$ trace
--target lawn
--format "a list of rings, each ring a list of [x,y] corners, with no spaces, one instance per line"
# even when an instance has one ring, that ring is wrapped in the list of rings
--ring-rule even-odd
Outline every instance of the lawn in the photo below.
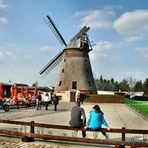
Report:
[[[126,103],[134,109],[142,114],[147,117],[148,117],[148,101],[138,101],[130,99],[125,99],[125,103]]]

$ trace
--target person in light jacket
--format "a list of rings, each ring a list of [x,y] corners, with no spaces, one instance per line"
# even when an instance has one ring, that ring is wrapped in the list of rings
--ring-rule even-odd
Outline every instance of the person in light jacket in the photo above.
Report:
[[[99,106],[100,105],[95,105],[91,111],[90,111],[89,115],[89,119],[86,127],[85,128],[85,129],[89,128],[95,130],[100,130],[102,125],[102,124],[109,130],[110,130],[109,126],[104,117],[104,114],[101,110]],[[102,132],[102,133],[105,137],[105,139],[109,139],[109,135],[105,132]]]
[[[51,102],[51,94],[50,93],[46,93],[44,98],[45,104],[45,109],[48,110],[48,106]]]

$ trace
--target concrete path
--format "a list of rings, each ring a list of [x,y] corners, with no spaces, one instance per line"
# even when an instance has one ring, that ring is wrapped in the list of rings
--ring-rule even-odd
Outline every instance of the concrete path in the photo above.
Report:
[[[3,118],[24,121],[33,121],[42,123],[53,124],[68,125],[70,118],[70,110],[73,105],[73,103],[60,102],[59,106],[58,107],[58,111],[55,112],[53,109],[53,106],[50,106],[48,111],[47,111],[43,108],[40,110],[31,109],[25,110],[20,110],[11,111],[8,113],[0,113],[0,119]],[[107,104],[99,104],[100,108],[104,112],[105,118],[111,128],[121,128],[123,127],[133,129],[148,129],[148,121],[147,121],[140,116],[131,109],[124,104],[109,104],[105,103]],[[82,106],[85,110],[87,118],[88,120],[89,116],[89,112],[95,104],[91,103],[85,103]],[[113,139],[119,139],[120,137],[118,133],[118,135],[114,134],[110,134],[110,138]],[[142,139],[143,135],[137,136],[134,135],[134,140],[140,141]],[[92,133],[87,133],[88,138],[89,137],[93,137]],[[99,132],[98,138],[103,138],[103,137]],[[59,148],[63,148],[63,144],[58,145]],[[1,125],[0,127],[3,128],[7,128],[5,125]],[[87,147],[83,145],[82,145],[78,145],[78,147]],[[130,139],[131,139],[131,135],[130,135],[126,137]],[[72,146],[71,144],[70,147],[77,147],[77,145]],[[81,137],[81,133],[77,133],[79,134],[77,135]],[[65,148],[70,146],[66,146],[64,145]],[[52,143],[47,143],[50,144]]]
[[[109,104],[105,103],[107,104],[99,104],[99,105],[101,109],[104,113],[105,118],[111,128],[120,128],[122,127],[136,129],[148,129],[148,121],[147,121],[140,116],[134,111],[124,104]],[[12,114],[11,117],[13,120],[15,119],[23,121],[33,121],[37,122],[53,124],[57,124],[68,125],[70,118],[70,110],[73,104],[71,103],[62,103],[58,106],[58,110],[56,112],[53,110],[53,106],[49,107],[49,109],[47,112],[43,107],[42,110],[38,110],[32,109],[28,110],[24,110],[18,113],[19,112],[14,112],[17,114],[14,118]],[[86,103],[82,104],[82,106],[84,109],[86,113],[87,119],[89,118],[89,112],[95,104],[91,103]],[[21,117],[15,118],[21,114],[22,113]],[[24,117],[27,115],[32,117]],[[7,119],[9,118],[8,116]],[[26,111],[26,115],[25,114]]]

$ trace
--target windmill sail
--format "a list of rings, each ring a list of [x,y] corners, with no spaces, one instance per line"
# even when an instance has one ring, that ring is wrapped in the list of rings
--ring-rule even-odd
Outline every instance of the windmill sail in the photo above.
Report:
[[[44,19],[47,24],[52,31],[55,35],[56,37],[59,41],[61,45],[63,45],[67,46],[67,45],[64,39],[58,30],[53,21],[49,15],[47,15],[47,19],[49,20]]]
[[[44,66],[44,68],[40,70],[42,71],[38,72],[44,77],[45,76],[53,69],[60,63],[62,59],[63,51],[61,51],[51,60],[50,60],[48,64]]]

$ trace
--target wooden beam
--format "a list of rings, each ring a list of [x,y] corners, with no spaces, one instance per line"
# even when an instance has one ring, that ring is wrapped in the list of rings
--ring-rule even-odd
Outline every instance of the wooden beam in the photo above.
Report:
[[[89,143],[96,144],[114,145],[122,145],[138,147],[148,147],[148,143],[144,142],[135,142],[119,141],[104,140],[98,139],[82,138],[75,137],[59,136],[52,135],[42,134],[27,133],[23,133],[16,131],[6,130],[0,129],[0,133],[3,134],[17,136],[34,138],[38,138],[52,140],[64,141],[75,142]]]

